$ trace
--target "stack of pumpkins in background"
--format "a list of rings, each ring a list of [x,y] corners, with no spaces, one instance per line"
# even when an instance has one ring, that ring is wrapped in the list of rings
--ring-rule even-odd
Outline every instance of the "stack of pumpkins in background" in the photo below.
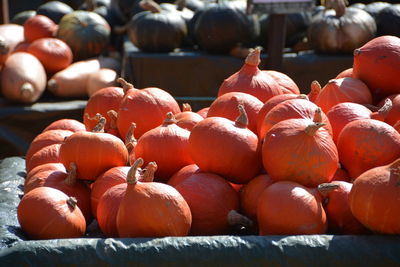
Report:
[[[95,219],[105,237],[149,237],[232,234],[236,231],[262,235],[335,234],[400,234],[400,228],[400,132],[400,82],[400,38],[393,36],[383,36],[374,39],[354,51],[353,67],[345,70],[322,87],[316,80],[307,95],[302,94],[291,78],[280,72],[259,69],[260,49],[251,50],[240,70],[224,80],[219,89],[217,99],[208,107],[194,112],[187,104],[181,109],[174,98],[163,89],[153,87],[138,89],[124,79],[118,79],[120,86],[102,88],[90,97],[84,112],[83,122],[67,119],[55,121],[33,140],[26,154],[26,177],[24,187],[25,193],[18,207],[17,214],[22,230],[32,239],[83,237],[87,226]]]

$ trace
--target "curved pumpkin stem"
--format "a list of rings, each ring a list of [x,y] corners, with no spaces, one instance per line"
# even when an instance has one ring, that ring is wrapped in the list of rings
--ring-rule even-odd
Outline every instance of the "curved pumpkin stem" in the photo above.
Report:
[[[132,122],[128,130],[127,136],[126,136],[125,140],[125,144],[129,152],[131,152],[133,150],[137,143],[137,140],[134,135],[134,130],[136,127],[136,123]]]
[[[321,183],[323,184],[319,184],[317,187],[318,192],[325,198],[326,198],[329,193],[334,190],[340,187],[338,184],[330,183]]]
[[[260,56],[261,51],[260,47],[256,47],[256,48],[250,50],[250,51],[245,60],[245,64],[251,65],[253,66],[257,66],[259,65],[261,61]]]
[[[98,123],[92,130],[93,133],[104,133],[104,129],[106,121],[106,118],[102,116],[101,116]]]
[[[192,112],[192,109],[190,104],[188,103],[183,103],[182,106],[182,112]]]
[[[241,104],[238,105],[239,112],[239,116],[236,118],[235,123],[236,126],[242,128],[247,128],[248,122],[248,117],[243,105]]]
[[[152,0],[143,0],[139,2],[139,6],[143,9],[149,11],[153,13],[161,13],[162,10],[159,4]]]
[[[68,174],[64,182],[67,185],[72,186],[76,183],[77,175],[77,166],[75,162],[71,162],[69,165],[68,172]]]
[[[132,84],[128,82],[124,79],[121,77],[119,77],[116,81],[120,84],[123,89],[123,90],[125,94],[131,89],[135,89],[133,85],[134,84]]]
[[[306,127],[305,131],[307,135],[314,136],[315,134],[318,130],[320,128],[326,125],[326,123],[320,123],[316,122],[318,123],[312,123]]]
[[[142,176],[140,180],[142,182],[153,182],[154,178],[154,175],[158,167],[156,163],[157,162],[149,162],[146,167]]]
[[[318,107],[315,112],[313,120],[313,122],[317,123],[321,123],[322,121],[322,111],[320,107]]]
[[[386,117],[387,117],[393,106],[392,101],[388,98],[386,98],[385,101],[384,105],[376,112],[374,112],[371,114],[371,118],[374,119],[382,121],[384,121]]]
[[[319,82],[315,80],[311,82],[311,89],[309,94],[308,95],[309,100],[313,102],[315,101],[322,89],[322,88]]]
[[[163,126],[165,126],[176,123],[178,121],[175,118],[174,114],[172,112],[168,112],[166,115],[166,118],[163,123]]]
[[[117,130],[117,121],[118,113],[114,110],[111,110],[107,111],[107,113],[108,117],[109,115],[110,121],[110,128],[115,130],[116,128]]]
[[[334,9],[336,13],[336,17],[340,17],[344,15],[346,10],[346,5],[348,5],[348,4],[347,0],[325,0],[321,2],[326,8],[327,9]]]
[[[130,184],[136,184],[138,181],[138,169],[144,164],[144,160],[142,158],[138,158],[132,165],[128,172],[127,177],[127,183]]]
[[[305,94],[299,94],[297,97],[297,99],[300,99],[309,100],[309,97]]]

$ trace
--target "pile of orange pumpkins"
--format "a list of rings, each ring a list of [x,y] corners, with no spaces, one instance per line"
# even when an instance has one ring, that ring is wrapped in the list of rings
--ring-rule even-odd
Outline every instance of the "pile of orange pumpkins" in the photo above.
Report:
[[[29,238],[38,239],[84,237],[88,225],[95,220],[105,237],[151,237],[230,234],[238,229],[245,229],[249,234],[268,235],[334,234],[400,234],[400,79],[400,38],[392,36],[380,36],[354,51],[354,67],[343,71],[323,86],[314,81],[308,94],[302,94],[291,78],[281,72],[259,69],[260,50],[256,48],[249,53],[241,69],[226,79],[220,86],[217,97],[209,107],[194,112],[187,103],[181,108],[173,97],[163,89],[153,87],[138,89],[122,78],[118,79],[119,86],[105,87],[93,94],[88,100],[82,121],[64,119],[53,122],[33,140],[26,154],[26,176],[23,196],[17,210],[18,219],[22,228]]]

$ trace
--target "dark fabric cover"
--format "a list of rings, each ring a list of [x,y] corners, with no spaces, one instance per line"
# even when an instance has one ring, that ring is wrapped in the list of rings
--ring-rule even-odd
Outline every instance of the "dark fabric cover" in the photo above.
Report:
[[[39,241],[27,240],[20,228],[17,220],[16,211],[22,191],[22,187],[24,179],[24,160],[19,157],[10,157],[0,161],[0,266],[202,266],[343,266],[400,266],[400,236],[371,235],[367,236],[304,235],[296,236],[237,236],[233,235],[219,236],[147,238],[98,238],[98,232],[88,232],[86,237],[77,239],[37,240]]]

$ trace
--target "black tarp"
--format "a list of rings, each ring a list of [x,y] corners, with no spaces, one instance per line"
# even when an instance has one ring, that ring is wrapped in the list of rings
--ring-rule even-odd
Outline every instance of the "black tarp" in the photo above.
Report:
[[[396,235],[370,235],[366,236],[336,235],[263,236],[241,236],[237,235],[190,237],[142,238],[98,238],[99,234],[94,231],[87,233],[86,237],[73,239],[37,240],[26,240],[17,220],[16,211],[22,193],[24,176],[24,160],[20,157],[10,157],[0,161],[0,266],[308,266],[400,266],[400,237]]]

